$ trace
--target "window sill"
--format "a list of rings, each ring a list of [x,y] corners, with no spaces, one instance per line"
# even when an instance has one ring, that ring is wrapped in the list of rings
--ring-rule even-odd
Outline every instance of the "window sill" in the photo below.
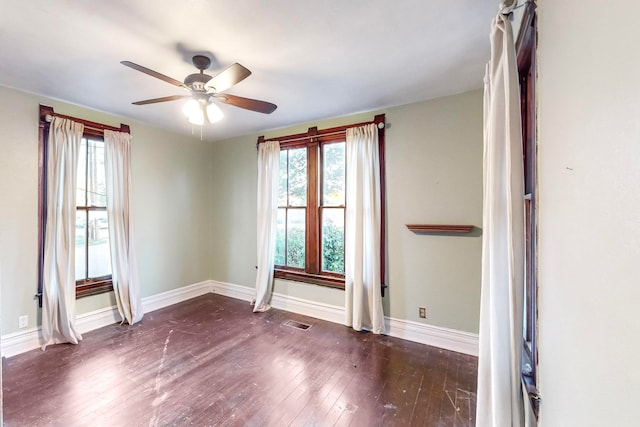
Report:
[[[76,299],[89,296],[96,295],[113,291],[113,287],[112,280],[111,279],[107,280],[90,282],[80,282],[76,284]]]
[[[316,275],[307,273],[302,271],[286,270],[276,268],[274,271],[274,278],[278,279],[282,279],[306,283],[344,290],[345,288],[345,281],[343,276],[323,275]]]

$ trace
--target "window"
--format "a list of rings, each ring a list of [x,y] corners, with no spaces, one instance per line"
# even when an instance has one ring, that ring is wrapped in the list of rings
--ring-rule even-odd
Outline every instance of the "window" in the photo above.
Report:
[[[320,157],[318,161],[320,174],[317,180],[320,188],[317,206],[307,206],[307,184],[313,180],[308,178],[309,170],[307,163],[307,147],[282,149],[280,157],[280,194],[277,220],[276,267],[306,270],[306,242],[307,210],[317,210],[318,214],[309,220],[317,223],[310,223],[310,227],[319,229],[319,249],[320,257],[319,270],[322,275],[344,274],[344,225],[345,203],[345,141],[321,142],[319,146]]]
[[[307,148],[292,148],[281,150],[280,155],[280,185],[278,205],[275,265],[304,269],[306,264],[306,249],[305,245],[307,201]]]
[[[319,206],[320,214],[321,244],[321,271],[344,274],[344,258],[345,194],[346,185],[345,176],[345,141],[334,143],[327,143],[322,145],[321,154],[322,176],[321,183],[321,198]]]
[[[104,151],[104,141],[92,137],[82,139],[78,160],[77,184],[76,193],[76,228],[75,251],[75,267],[76,287],[79,292],[91,290],[95,293],[96,289],[111,287],[111,262],[109,244],[109,232],[106,208],[106,193]]]
[[[312,127],[307,133],[274,138],[281,141],[279,196],[277,223],[275,266],[275,277],[344,289],[344,237],[346,186],[345,132],[346,128],[365,124],[361,123],[356,125],[320,130]],[[382,201],[381,277],[384,281],[384,161],[384,128],[379,130]],[[384,123],[384,114],[375,117],[375,123]]]
[[[517,43],[518,69],[520,82],[524,177],[525,195],[523,202],[525,215],[525,252],[523,334],[523,378],[529,394],[534,412],[537,416],[539,407],[537,387],[537,287],[536,213],[537,205],[536,182],[536,118],[535,103],[536,37],[536,23],[534,7],[530,3],[526,9]]]
[[[47,206],[46,194],[47,158],[47,144],[49,125],[46,117],[56,115],[83,123],[85,128],[78,156],[76,199],[75,260],[76,297],[88,296],[113,290],[111,278],[111,266],[109,242],[109,232],[106,204],[105,154],[103,132],[107,129],[129,133],[129,127],[125,125],[117,128],[55,113],[51,107],[40,105],[39,160],[39,266],[38,294],[41,304],[42,280],[42,273],[44,250],[45,222]]]

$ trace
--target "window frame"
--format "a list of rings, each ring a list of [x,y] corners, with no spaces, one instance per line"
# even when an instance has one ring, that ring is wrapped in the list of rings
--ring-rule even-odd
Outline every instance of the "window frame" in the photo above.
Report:
[[[289,186],[290,182],[288,172],[287,175],[287,198],[285,206],[278,205],[278,212],[281,208],[285,210],[285,245],[284,250],[286,262],[288,251],[288,231],[287,226],[290,212],[295,211],[304,210],[305,234],[305,243],[306,241],[306,226],[308,222],[308,209],[309,211],[308,195],[309,191],[308,186],[309,185],[308,178],[309,173],[307,162],[306,164],[307,176],[305,180],[306,192],[304,205],[292,205],[290,199]],[[288,147],[280,150],[280,154],[286,151],[287,153],[287,166],[289,166],[290,154],[290,150],[299,150],[304,149],[305,162],[307,161],[308,155],[308,150],[304,147],[293,146],[295,147]],[[295,271],[304,272],[305,268],[288,265],[287,268]],[[305,266],[307,261],[307,248],[305,244]]]
[[[322,149],[324,145],[345,141],[346,129],[373,123],[378,125],[380,168],[381,208],[381,249],[380,253],[381,261],[381,290],[383,297],[386,286],[385,192],[384,153],[385,141],[385,114],[375,115],[374,121],[341,126],[320,130],[316,127],[312,127],[305,133],[282,136],[268,139],[279,141],[281,150],[300,148],[307,148],[307,194],[305,244],[305,269],[278,265],[274,266],[274,278],[289,280],[324,286],[344,290],[345,286],[344,274],[321,270],[322,240],[321,234],[322,220],[322,210],[336,207],[321,206],[323,193],[322,182]],[[265,142],[264,136],[259,136],[258,144]],[[341,207],[346,210],[346,204]]]
[[[523,321],[522,379],[530,399],[534,414],[538,417],[540,400],[537,385],[538,373],[537,369],[538,357],[537,338],[538,334],[537,327],[537,292],[538,288],[537,275],[537,211],[538,207],[537,192],[537,130],[536,107],[536,64],[537,32],[535,3],[529,3],[525,9],[516,45],[520,92],[522,131],[524,187],[525,193],[523,202],[525,215],[525,287]]]
[[[318,248],[319,268],[320,274],[344,279],[344,273],[333,272],[322,269],[322,249],[324,236],[322,232],[323,222],[323,217],[326,210],[341,209],[343,214],[343,224],[346,224],[346,133],[344,137],[338,135],[334,137],[329,136],[320,141],[319,152],[318,189],[318,227],[319,231],[318,242]],[[324,198],[325,193],[324,168],[324,148],[329,145],[338,143],[345,143],[345,190],[345,199],[341,205],[330,205],[325,203]],[[344,240],[343,242],[343,263],[344,261]]]
[[[104,292],[107,292],[113,289],[112,282],[112,274],[96,277],[92,277],[81,280],[76,280],[76,295],[84,296],[93,295]],[[89,261],[89,222],[90,212],[107,212],[106,201],[104,206],[99,206],[87,205],[80,206],[76,204],[76,212],[82,211],[85,212],[86,222],[87,226],[85,230],[85,243],[86,247],[85,256],[85,266],[86,274],[88,277]],[[85,173],[85,179],[88,179],[88,171],[89,145],[90,141],[101,141],[104,145],[104,137],[90,135],[85,131],[82,138],[86,141],[87,147],[85,162],[87,169]],[[85,183],[85,193],[88,193],[88,184]],[[88,194],[84,196],[88,199]]]
[[[69,119],[84,124],[83,138],[96,140],[100,139],[104,140],[104,130],[110,130],[119,132],[130,133],[130,126],[123,124],[117,127],[56,113],[52,107],[40,104],[39,111],[38,170],[38,280],[36,296],[40,307],[42,306],[43,273],[44,255],[44,245],[47,202],[46,198],[47,160],[47,144],[50,122],[50,118],[54,116]],[[113,291],[111,275],[75,282],[76,298],[99,294]],[[97,209],[87,208],[91,210]]]

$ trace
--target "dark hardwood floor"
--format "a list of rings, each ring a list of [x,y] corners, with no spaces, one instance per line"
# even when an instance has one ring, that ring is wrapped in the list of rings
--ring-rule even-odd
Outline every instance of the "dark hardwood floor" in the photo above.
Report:
[[[477,358],[390,337],[356,332],[344,326],[273,309],[267,313],[253,314],[248,303],[212,294],[208,294],[146,315],[141,323],[132,327],[113,325],[85,334],[80,346],[59,345],[5,359],[3,367],[5,426],[289,426],[474,426]],[[289,318],[313,326],[305,331],[284,325]]]

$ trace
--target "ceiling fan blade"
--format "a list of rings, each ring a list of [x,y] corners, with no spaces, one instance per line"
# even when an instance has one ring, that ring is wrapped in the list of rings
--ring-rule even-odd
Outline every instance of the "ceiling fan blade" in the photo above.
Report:
[[[251,75],[251,71],[238,63],[235,63],[230,66],[215,76],[206,83],[206,88],[213,88],[217,93],[222,92],[243,80]]]
[[[131,103],[137,105],[143,105],[162,102],[177,100],[191,97],[188,95],[173,95],[171,96],[170,96],[159,98],[150,99],[136,102]]]
[[[121,61],[121,65],[122,64],[135,70],[142,72],[146,74],[164,81],[173,85],[186,88],[186,85],[182,82],[152,70],[129,61]]]
[[[274,104],[268,102],[226,94],[217,94],[214,95],[217,100],[223,103],[235,106],[241,108],[258,112],[266,114],[269,114],[276,110],[277,106]]]

